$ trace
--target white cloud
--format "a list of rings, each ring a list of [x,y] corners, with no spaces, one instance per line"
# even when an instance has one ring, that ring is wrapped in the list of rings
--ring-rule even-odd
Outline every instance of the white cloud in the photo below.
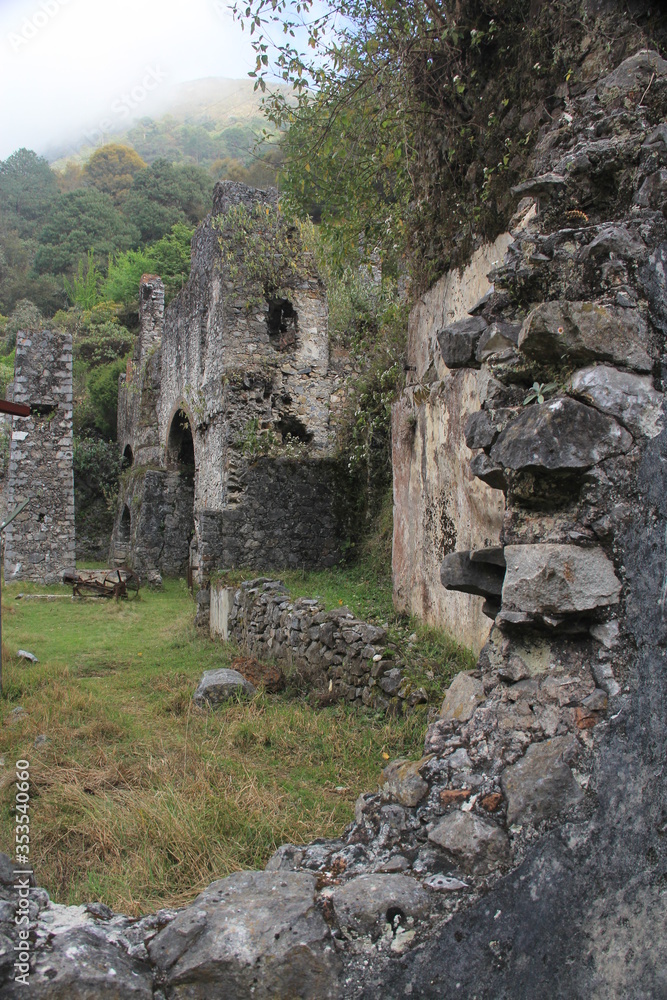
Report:
[[[119,108],[134,103],[145,113],[156,98],[166,99],[170,85],[212,75],[242,80],[255,63],[248,37],[226,11],[226,0],[25,0],[0,1],[0,159],[23,145],[41,152],[53,144],[73,139],[120,115]]]

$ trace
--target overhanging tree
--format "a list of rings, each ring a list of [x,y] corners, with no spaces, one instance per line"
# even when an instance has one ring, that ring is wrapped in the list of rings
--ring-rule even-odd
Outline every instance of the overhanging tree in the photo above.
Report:
[[[379,248],[385,264],[407,261],[421,288],[452,264],[465,261],[477,239],[494,237],[507,223],[514,207],[508,190],[519,178],[539,131],[527,112],[564,102],[581,61],[582,45],[592,46],[603,28],[610,43],[631,31],[632,13],[607,17],[582,0],[557,0],[547,5],[528,0],[347,0],[327,3],[314,0],[236,0],[231,9],[254,37],[256,86],[266,93],[265,108],[273,123],[286,129],[284,189],[302,211],[316,212],[345,260],[358,248]],[[276,79],[292,86],[291,99],[272,85]],[[654,17],[655,30],[665,30],[660,18]]]

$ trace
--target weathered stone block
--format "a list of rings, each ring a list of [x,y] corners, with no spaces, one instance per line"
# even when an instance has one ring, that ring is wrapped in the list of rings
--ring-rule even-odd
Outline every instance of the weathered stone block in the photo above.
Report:
[[[344,933],[356,935],[368,935],[376,940],[386,928],[389,919],[399,915],[402,921],[411,917],[416,921],[427,917],[430,907],[429,895],[414,878],[398,874],[366,874],[353,879],[333,891],[332,900],[337,922]]]
[[[387,637],[386,629],[368,624],[362,624],[358,629],[364,642],[368,644],[381,644],[385,642]]]
[[[20,983],[8,984],[1,989],[4,1000],[16,1000],[25,994],[37,1000],[92,1000],[97,997],[107,1000],[149,1000],[154,996],[151,969],[143,962],[129,958],[123,949],[112,944],[93,929],[79,926],[51,937],[49,948],[37,952],[27,988]]]
[[[196,705],[203,706],[207,704],[214,706],[228,698],[240,694],[251,696],[256,692],[254,686],[235,670],[222,668],[205,672],[195,692],[193,699]]]
[[[562,192],[565,187],[566,181],[565,177],[560,174],[553,172],[548,172],[531,178],[511,188],[511,192],[515,198],[531,197],[543,200],[547,200]]]
[[[573,806],[581,800],[583,793],[562,755],[572,749],[572,737],[557,737],[530,746],[521,760],[503,772],[501,780],[503,792],[507,801],[507,820],[508,824],[536,823],[555,816],[564,809]]]
[[[654,390],[651,377],[628,373],[606,365],[598,365],[579,370],[572,376],[570,387],[572,394],[582,399],[607,415],[615,418],[627,427],[633,435],[653,438],[661,431],[663,423],[662,395]]]
[[[662,210],[667,201],[667,170],[661,169],[649,175],[644,181],[641,188],[636,194],[634,198],[635,203],[643,207],[650,208],[656,210]]]
[[[502,594],[502,609],[551,615],[587,612],[599,607],[618,603],[621,585],[614,571],[613,564],[600,548],[582,548],[571,544],[545,544],[512,545],[504,547],[507,567]]]
[[[437,334],[437,339],[440,349],[442,360],[447,367],[452,369],[469,366],[475,359],[476,348],[482,334],[487,328],[487,324],[481,315],[460,320],[446,327]]]
[[[495,490],[504,490],[508,487],[503,467],[499,462],[493,461],[485,452],[481,452],[472,458],[469,464],[471,474]]]
[[[667,76],[667,62],[657,52],[644,49],[627,58],[617,67],[597,84],[597,93],[603,98],[611,98],[624,94],[643,91],[654,78]]]
[[[412,807],[417,805],[428,792],[428,783],[420,776],[420,770],[428,761],[431,757],[427,757],[415,762],[402,759],[398,759],[390,763],[382,772],[384,783],[383,789],[384,793],[403,805]]]
[[[446,556],[441,565],[441,583],[447,590],[455,590],[470,594],[487,597],[499,597],[502,591],[504,568],[494,566],[479,561],[473,562],[469,552],[455,552]]]
[[[400,669],[394,667],[385,673],[381,678],[379,682],[380,686],[385,693],[392,695],[396,694],[400,687],[402,680],[402,675]]]
[[[484,690],[482,682],[466,673],[458,673],[446,693],[440,716],[443,721],[450,721],[467,722],[472,716],[476,708],[484,699]]]
[[[489,448],[494,443],[498,436],[499,430],[496,426],[489,411],[481,410],[470,415],[466,422],[464,430],[465,439],[467,447],[472,450],[476,450],[482,448]]]
[[[315,878],[308,873],[280,872],[239,872],[212,884],[150,942],[149,951],[152,960],[163,973],[173,1000],[207,1000],[214,996],[234,997],[241,1000],[269,1000],[282,995],[307,1000],[312,997],[337,998],[338,963],[330,942],[330,932],[315,902]]]
[[[521,327],[518,325],[498,322],[493,324],[483,332],[478,342],[475,355],[478,362],[484,362],[495,355],[516,348]]]
[[[536,404],[525,409],[502,433],[490,451],[491,460],[507,469],[518,470],[584,470],[607,458],[626,452],[632,445],[632,436],[614,420],[595,409],[568,398],[557,398],[540,405]]]
[[[597,360],[616,362],[639,371],[648,372],[653,368],[650,353],[650,335],[646,321],[640,311],[580,302],[549,301],[541,304],[529,314],[523,325],[518,344],[519,348],[526,356],[542,361],[560,362],[564,355],[572,360],[585,362]]]
[[[485,874],[509,860],[509,844],[507,836],[500,827],[469,812],[455,810],[447,813],[429,832],[428,839],[452,855],[465,871],[477,874]]]

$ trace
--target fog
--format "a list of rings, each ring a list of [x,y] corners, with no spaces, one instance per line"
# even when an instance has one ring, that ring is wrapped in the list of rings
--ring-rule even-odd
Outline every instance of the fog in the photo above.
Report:
[[[180,82],[211,76],[244,79],[255,64],[248,34],[232,21],[224,0],[0,0],[0,160],[24,145],[42,154],[74,150],[84,138],[125,128],[132,118],[156,112],[168,103],[171,89]]]

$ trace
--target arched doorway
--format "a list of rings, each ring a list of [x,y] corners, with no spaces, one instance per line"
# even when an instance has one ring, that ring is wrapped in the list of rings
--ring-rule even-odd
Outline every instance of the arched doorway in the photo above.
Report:
[[[189,471],[194,476],[195,459],[194,442],[189,417],[183,409],[179,409],[173,416],[169,431],[167,443],[167,465],[171,468],[177,468],[184,473]]]
[[[191,542],[195,532],[194,504],[195,500],[195,450],[193,432],[189,416],[185,410],[181,408],[174,413],[168,432],[166,448],[167,486],[168,505],[171,509],[171,515],[168,519],[169,523],[178,526],[166,535],[164,555],[167,556],[173,572],[182,573],[189,579],[191,559]]]
[[[126,471],[128,469],[132,467],[134,459],[133,452],[129,443],[125,448],[123,454],[121,462],[121,467],[122,471]]]

